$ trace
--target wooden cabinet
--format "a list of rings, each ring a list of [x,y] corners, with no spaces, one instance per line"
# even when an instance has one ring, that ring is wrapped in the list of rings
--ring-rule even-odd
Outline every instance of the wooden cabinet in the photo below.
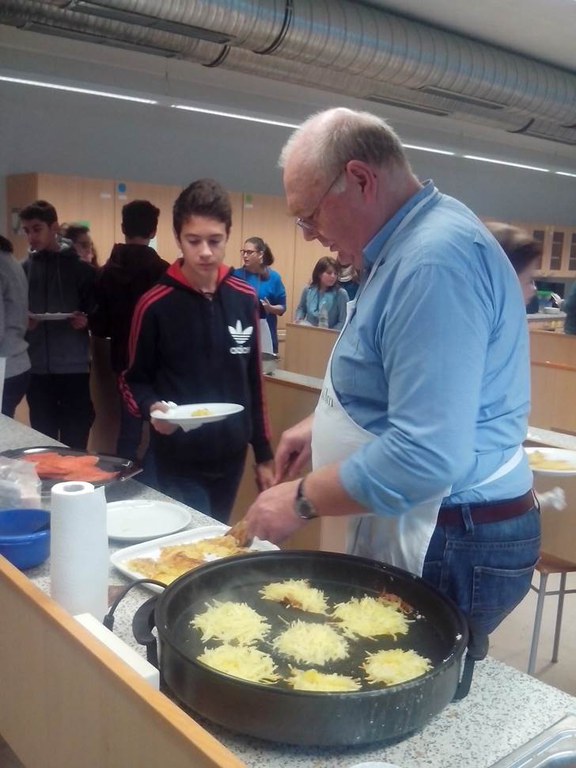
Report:
[[[517,223],[517,226],[527,229],[542,246],[542,258],[537,271],[537,276],[544,277],[569,278],[576,278],[576,227],[559,227],[550,225],[538,224]]]

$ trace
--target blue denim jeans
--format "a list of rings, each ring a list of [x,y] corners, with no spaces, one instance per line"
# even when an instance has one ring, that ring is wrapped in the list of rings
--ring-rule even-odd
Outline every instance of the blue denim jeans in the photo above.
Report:
[[[228,523],[232,509],[242,477],[245,461],[245,450],[240,455],[222,460],[209,468],[205,466],[201,468],[192,466],[186,475],[173,473],[160,461],[156,468],[157,482],[156,487],[165,494],[223,523]]]
[[[533,571],[539,556],[540,546],[540,514],[536,506],[521,516],[497,522],[476,525],[472,522],[469,505],[462,505],[462,523],[458,526],[437,526],[428,548],[423,571],[423,578],[452,599],[467,616],[472,634],[477,637],[491,633],[524,597],[529,590]]]

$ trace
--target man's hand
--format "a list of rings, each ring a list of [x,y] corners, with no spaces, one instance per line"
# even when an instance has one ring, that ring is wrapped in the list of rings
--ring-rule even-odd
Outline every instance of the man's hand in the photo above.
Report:
[[[242,521],[249,538],[258,537],[279,544],[308,522],[300,517],[294,512],[294,502],[299,481],[293,481],[272,487],[262,492],[251,506]]]
[[[275,456],[276,472],[275,483],[279,483],[285,480],[295,478],[304,472],[311,459],[311,446],[313,415],[313,414],[284,432],[281,436]]]

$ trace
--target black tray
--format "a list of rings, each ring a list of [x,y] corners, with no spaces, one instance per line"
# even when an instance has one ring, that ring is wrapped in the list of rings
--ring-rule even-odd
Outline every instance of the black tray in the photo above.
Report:
[[[103,454],[98,454],[85,451],[79,451],[60,446],[37,446],[2,451],[0,455],[12,459],[18,459],[28,455],[52,452],[65,456],[77,456],[94,455],[98,457],[97,467],[104,471],[118,473],[114,478],[107,480],[92,483],[95,487],[106,486],[131,478],[143,470],[136,462],[131,460]],[[49,495],[52,487],[63,480],[55,479],[53,480],[42,480],[41,495],[45,496]]]

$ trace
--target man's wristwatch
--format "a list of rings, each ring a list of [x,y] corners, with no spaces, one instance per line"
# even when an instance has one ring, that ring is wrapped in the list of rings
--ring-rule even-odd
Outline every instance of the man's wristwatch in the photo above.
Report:
[[[303,487],[305,478],[303,478],[298,485],[294,505],[294,512],[301,518],[307,520],[318,517],[318,513],[311,501],[305,496]]]

